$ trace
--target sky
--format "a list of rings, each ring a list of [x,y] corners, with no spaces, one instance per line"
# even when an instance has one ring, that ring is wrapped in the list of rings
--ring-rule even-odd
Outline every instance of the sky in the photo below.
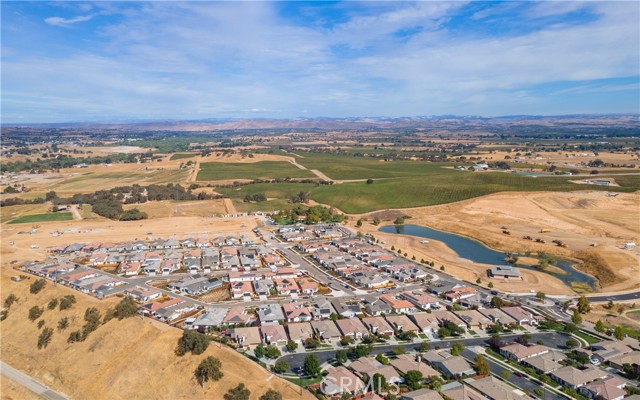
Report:
[[[496,116],[520,114],[547,115],[586,113],[640,113],[640,2],[497,1],[491,2],[402,2],[362,1],[328,2],[223,1],[155,2],[1,1],[1,88],[2,124],[46,122],[221,119],[232,118],[394,117],[450,114]]]

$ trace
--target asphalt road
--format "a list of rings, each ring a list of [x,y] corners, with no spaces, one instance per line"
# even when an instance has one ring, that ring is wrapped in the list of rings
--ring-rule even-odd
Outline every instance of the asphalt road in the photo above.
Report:
[[[307,356],[311,354],[315,354],[321,365],[334,359],[336,350],[332,349],[323,351],[291,354],[287,354],[278,359],[286,361],[290,367],[290,371],[297,372],[304,365],[304,361]],[[568,338],[566,334],[555,332],[542,332],[531,334],[530,344],[542,340],[546,346],[554,348],[563,348]],[[442,349],[450,348],[452,344],[462,342],[467,348],[473,346],[486,346],[487,337],[481,338],[473,338],[446,340],[429,342],[433,350],[438,346]],[[402,346],[409,352],[418,350],[419,343],[407,343],[409,344],[375,346],[372,355],[390,352],[397,346]],[[511,341],[522,334],[515,334],[513,335],[502,335],[503,341]]]
[[[609,300],[614,301],[623,301],[636,300],[636,299],[640,300],[640,291],[638,292],[630,293],[626,294],[614,295],[589,296],[586,296],[590,302],[608,302]]]
[[[67,397],[50,389],[40,382],[18,370],[0,361],[0,370],[1,374],[21,385],[45,399],[52,400],[67,400]]]

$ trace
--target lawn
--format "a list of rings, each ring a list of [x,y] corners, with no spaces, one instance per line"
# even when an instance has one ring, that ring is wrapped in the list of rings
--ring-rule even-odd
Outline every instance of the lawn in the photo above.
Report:
[[[7,223],[11,224],[26,223],[41,222],[60,221],[73,220],[72,212],[60,212],[58,213],[36,214],[31,215],[27,215],[19,217]]]
[[[595,337],[587,334],[581,331],[578,331],[574,334],[584,340],[590,345],[594,344],[602,340],[600,339]]]
[[[232,179],[274,179],[278,178],[282,179],[287,178],[314,178],[315,176],[310,171],[302,170],[287,162],[277,161],[264,161],[253,163],[227,163],[215,162],[201,163],[197,179],[199,181],[227,180]]]
[[[175,160],[191,158],[197,155],[194,153],[174,153],[170,158],[170,160]]]

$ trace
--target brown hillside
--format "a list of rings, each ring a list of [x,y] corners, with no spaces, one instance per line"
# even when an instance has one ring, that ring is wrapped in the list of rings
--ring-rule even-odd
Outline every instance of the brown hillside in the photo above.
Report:
[[[50,281],[38,295],[29,294],[29,285],[35,278],[13,283],[9,278],[19,273],[3,266],[1,274],[2,302],[11,292],[19,297],[19,302],[11,306],[8,318],[0,323],[1,347],[2,360],[74,399],[177,399],[198,397],[209,398],[221,398],[226,391],[242,382],[250,388],[252,399],[256,399],[270,388],[280,391],[284,398],[314,398],[307,391],[300,396],[298,387],[277,377],[268,380],[270,373],[231,349],[212,344],[204,355],[197,356],[187,355],[183,357],[175,356],[174,350],[181,331],[149,319],[131,318],[120,321],[115,319],[100,327],[84,342],[72,344],[66,343],[70,332],[79,329],[84,323],[83,316],[87,307],[97,307],[103,313],[117,303],[117,299],[101,301],[60,286],[54,287]],[[51,344],[44,350],[37,350],[37,342],[40,331],[34,322],[27,320],[28,310],[36,304],[45,308],[51,298],[73,293],[79,302],[70,310],[46,310],[41,318],[46,321],[45,325],[55,329]],[[192,374],[200,361],[208,355],[218,357],[222,362],[224,377],[220,382],[208,382],[203,389],[197,384]],[[66,315],[71,322],[69,328],[60,333],[56,328],[59,319]],[[1,393],[8,393],[7,380],[3,379]]]

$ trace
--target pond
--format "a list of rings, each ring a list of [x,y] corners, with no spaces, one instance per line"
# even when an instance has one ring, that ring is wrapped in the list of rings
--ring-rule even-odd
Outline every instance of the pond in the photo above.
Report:
[[[462,258],[467,259],[473,262],[494,265],[505,265],[506,253],[490,249],[480,242],[457,234],[447,233],[421,226],[413,225],[389,225],[379,228],[381,232],[407,235],[425,238],[439,241],[445,244],[454,251]],[[553,265],[560,269],[565,273],[555,273],[548,271],[542,271],[550,274],[556,277],[571,287],[572,282],[584,285],[588,285],[591,289],[595,289],[595,279],[592,277],[573,268],[571,263],[567,261],[558,261]],[[536,271],[542,270],[533,266],[523,266],[519,265],[516,267]]]

